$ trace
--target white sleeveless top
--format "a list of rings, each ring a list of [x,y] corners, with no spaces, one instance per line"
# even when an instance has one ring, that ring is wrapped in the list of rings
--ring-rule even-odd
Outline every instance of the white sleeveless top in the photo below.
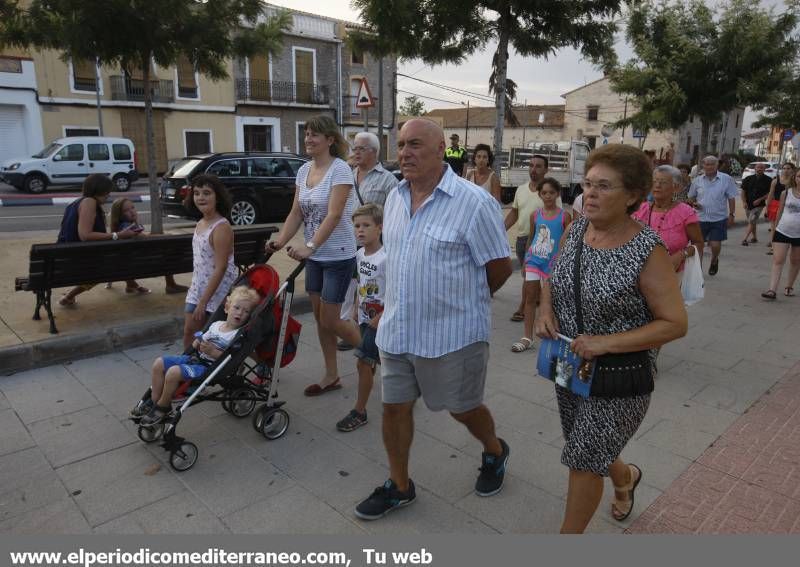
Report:
[[[490,170],[490,174],[484,182],[483,184],[477,184],[476,179],[476,174],[475,170],[471,170],[468,180],[474,183],[491,194],[492,180],[495,174],[493,170]]]
[[[790,238],[800,238],[800,198],[795,197],[792,189],[787,187],[784,208],[780,220],[775,229]]]
[[[224,217],[215,221],[205,232],[199,233],[196,228],[192,239],[193,257],[193,272],[191,285],[186,298],[187,303],[197,304],[200,298],[204,293],[215,268],[215,260],[214,251],[210,242],[210,237],[215,228],[222,223],[229,223]],[[224,275],[219,285],[209,300],[205,309],[209,312],[214,312],[224,300],[236,278],[237,272],[234,262],[233,252],[228,257]]]

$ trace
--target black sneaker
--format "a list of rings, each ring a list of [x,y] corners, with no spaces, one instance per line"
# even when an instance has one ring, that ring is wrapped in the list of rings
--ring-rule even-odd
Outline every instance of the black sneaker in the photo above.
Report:
[[[142,417],[146,415],[150,412],[154,405],[153,399],[148,399],[138,402],[137,404],[130,412],[130,416],[134,418],[138,418]]]
[[[368,420],[366,411],[362,414],[353,409],[346,417],[339,421],[336,425],[337,430],[344,432],[350,432],[366,424]]]
[[[396,484],[389,478],[383,485],[375,489],[371,495],[356,507],[355,514],[358,518],[365,520],[375,520],[384,516],[395,509],[406,506],[414,502],[416,496],[413,481],[409,480],[408,490],[404,492],[398,490]]]
[[[479,469],[480,473],[475,486],[475,490],[478,495],[486,497],[497,494],[502,489],[506,467],[509,458],[510,450],[509,446],[503,439],[499,439],[503,452],[499,457],[486,452],[482,453],[482,464]]]

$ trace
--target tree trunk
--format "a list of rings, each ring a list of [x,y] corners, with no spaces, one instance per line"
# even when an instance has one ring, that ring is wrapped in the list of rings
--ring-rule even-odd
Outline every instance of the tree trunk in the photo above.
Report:
[[[152,96],[150,85],[152,65],[149,53],[142,63],[145,113],[146,140],[147,152],[147,166],[149,193],[150,197],[151,229],[151,234],[163,234],[163,221],[161,211],[160,198],[157,178],[155,154],[155,147],[153,121]]]
[[[711,124],[709,120],[705,119],[701,119],[701,127],[700,146],[699,148],[700,154],[698,157],[698,162],[700,162],[704,157],[708,155],[709,130]]]
[[[497,49],[496,90],[496,120],[494,134],[494,152],[495,158],[494,167],[495,173],[500,179],[501,167],[501,160],[500,158],[503,146],[503,136],[505,117],[505,108],[508,50],[509,36],[509,27],[510,13],[507,7],[505,12],[501,14],[498,22],[499,32],[499,41]]]

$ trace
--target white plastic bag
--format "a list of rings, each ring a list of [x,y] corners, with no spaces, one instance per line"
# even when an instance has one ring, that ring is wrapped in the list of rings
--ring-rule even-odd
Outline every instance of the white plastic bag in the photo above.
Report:
[[[695,253],[684,261],[684,269],[681,284],[681,291],[685,305],[689,306],[698,302],[704,298],[704,279],[698,250],[695,246]]]
[[[351,320],[355,318],[356,293],[358,286],[358,279],[351,279],[348,288],[340,313],[340,318],[343,320]]]

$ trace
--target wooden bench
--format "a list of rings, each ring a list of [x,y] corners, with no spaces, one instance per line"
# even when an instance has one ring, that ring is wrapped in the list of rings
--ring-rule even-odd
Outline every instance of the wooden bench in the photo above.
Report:
[[[30,291],[36,293],[36,304],[33,319],[40,320],[40,310],[44,306],[50,322],[50,333],[57,333],[51,303],[52,289],[87,284],[93,284],[193,272],[192,234],[175,235],[153,236],[139,239],[32,245],[30,253],[29,276],[15,278],[15,291]],[[241,271],[256,262],[263,261],[265,244],[278,229],[273,226],[252,228],[234,228],[234,261]]]

